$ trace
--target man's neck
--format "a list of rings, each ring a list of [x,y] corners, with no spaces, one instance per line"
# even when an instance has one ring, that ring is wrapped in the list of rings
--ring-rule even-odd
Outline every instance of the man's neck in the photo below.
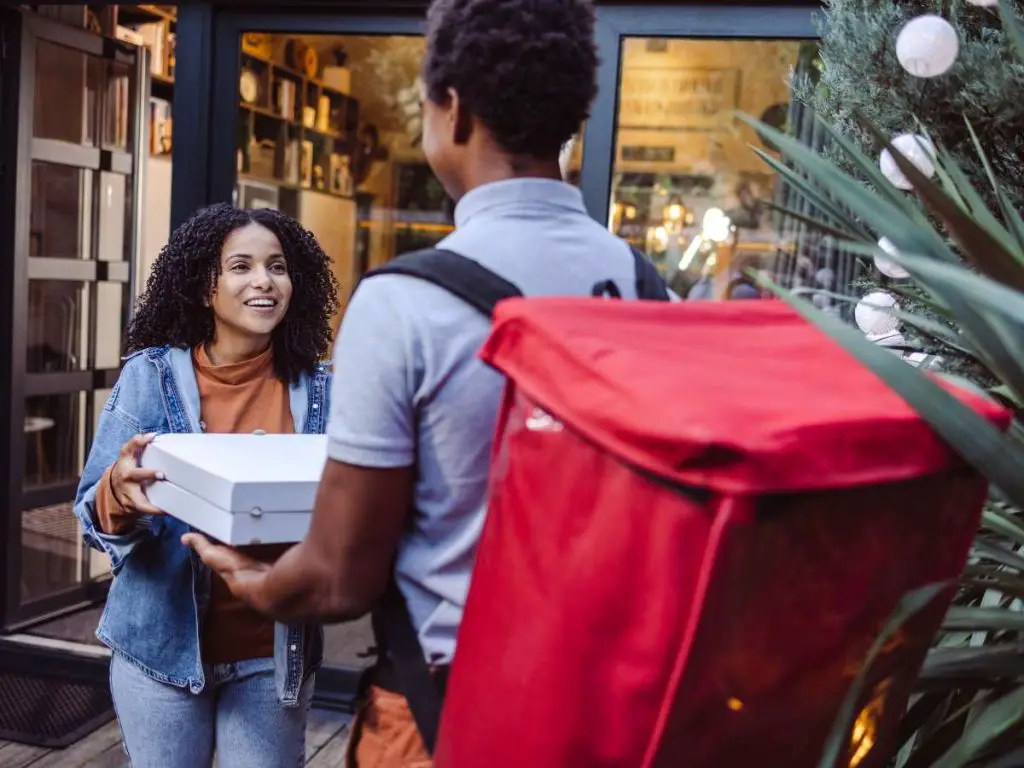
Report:
[[[531,158],[520,158],[501,155],[491,157],[486,160],[473,164],[466,176],[463,195],[489,183],[519,179],[539,179],[561,181],[562,177],[557,157],[549,161],[543,161]]]

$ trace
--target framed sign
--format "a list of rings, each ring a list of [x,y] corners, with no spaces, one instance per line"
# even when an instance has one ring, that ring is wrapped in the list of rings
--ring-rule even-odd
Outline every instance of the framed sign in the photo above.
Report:
[[[733,113],[739,105],[740,68],[718,68],[630,67],[623,70],[619,111],[619,130],[700,131],[716,131],[728,128],[733,121]]]

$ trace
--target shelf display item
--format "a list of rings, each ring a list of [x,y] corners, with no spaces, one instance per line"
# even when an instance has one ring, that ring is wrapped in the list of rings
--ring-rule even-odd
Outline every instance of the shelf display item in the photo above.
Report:
[[[321,95],[318,101],[316,129],[321,132],[328,132],[330,129],[331,101],[329,96]]]
[[[351,70],[346,67],[334,66],[329,66],[324,68],[323,73],[323,79],[324,85],[345,95],[350,95],[351,91]]]
[[[299,169],[300,180],[300,185],[304,187],[310,187],[312,183],[313,163],[313,143],[309,140],[303,140],[301,143]]]
[[[296,86],[294,81],[282,78],[277,83],[277,101],[278,111],[281,116],[289,120],[294,119],[295,111],[295,106]]]
[[[255,72],[247,68],[242,71],[240,76],[239,91],[240,95],[244,102],[250,104],[254,104],[259,100],[260,90],[259,79]]]

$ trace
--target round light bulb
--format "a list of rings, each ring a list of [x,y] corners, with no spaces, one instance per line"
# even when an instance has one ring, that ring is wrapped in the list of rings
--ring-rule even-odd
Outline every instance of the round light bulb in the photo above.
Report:
[[[898,310],[899,306],[894,296],[884,291],[875,291],[864,296],[855,308],[855,321],[860,330],[870,337],[880,338],[896,331],[899,326],[899,321],[889,310]]]
[[[886,258],[880,254],[874,255],[874,262],[877,269],[884,275],[893,279],[907,279],[911,274],[896,262],[890,259]],[[898,254],[898,251],[892,242],[887,238],[883,237],[878,243],[879,248],[888,253],[894,255]]]
[[[897,135],[891,142],[898,152],[908,159],[922,174],[929,178],[935,175],[935,160],[936,152],[934,146],[930,140],[923,136],[909,133]],[[891,152],[887,149],[882,152],[879,162],[880,168],[885,178],[900,189],[911,190],[913,186],[899,168]]]
[[[956,31],[950,23],[940,16],[932,14],[925,14],[910,20],[899,33],[896,43],[896,53],[901,66],[912,75],[922,78],[930,78],[942,75],[950,69],[956,60],[959,50],[959,43]]]

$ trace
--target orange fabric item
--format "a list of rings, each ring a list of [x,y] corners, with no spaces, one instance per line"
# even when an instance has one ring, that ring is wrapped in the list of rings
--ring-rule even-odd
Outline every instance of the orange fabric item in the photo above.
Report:
[[[346,768],[432,768],[433,762],[424,745],[406,700],[402,695],[371,685],[364,700],[360,704],[353,722],[346,760]]]
[[[101,531],[109,535],[117,535],[127,532],[134,524],[133,516],[125,511],[113,494],[111,479],[113,465],[104,472],[99,482],[95,503],[96,521]]]
[[[214,365],[201,345],[192,353],[200,397],[200,417],[206,433],[249,433],[259,430],[274,434],[294,432],[287,385],[274,375],[272,350],[240,363]],[[228,663],[273,655],[274,626],[272,621],[251,609],[233,596],[223,579],[211,573],[210,600],[202,627],[202,656],[205,663]],[[289,547],[281,545],[244,547],[247,554],[269,563],[275,560]]]

